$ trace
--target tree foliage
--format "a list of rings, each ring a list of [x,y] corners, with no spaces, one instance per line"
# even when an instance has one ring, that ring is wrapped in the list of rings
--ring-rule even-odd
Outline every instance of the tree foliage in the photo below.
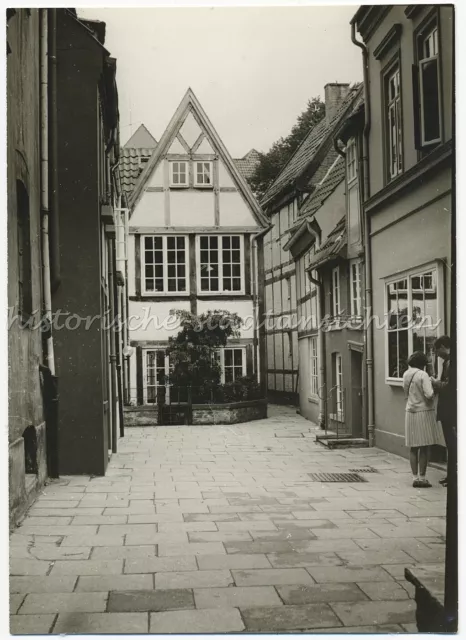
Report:
[[[221,370],[219,362],[215,355],[218,349],[225,346],[229,337],[239,337],[239,330],[243,322],[238,314],[222,310],[210,310],[206,313],[197,316],[185,310],[177,310],[170,312],[179,319],[181,328],[177,335],[169,338],[169,345],[167,351],[172,369],[170,376],[170,383],[184,389],[191,386],[198,397],[208,397],[211,393],[220,383]]]
[[[254,193],[260,202],[270,186],[306,136],[309,132],[325,115],[325,105],[320,99],[320,97],[316,97],[308,101],[306,109],[299,115],[296,123],[288,136],[273,143],[270,149],[267,153],[259,153],[259,162],[254,173],[249,180],[250,185]]]

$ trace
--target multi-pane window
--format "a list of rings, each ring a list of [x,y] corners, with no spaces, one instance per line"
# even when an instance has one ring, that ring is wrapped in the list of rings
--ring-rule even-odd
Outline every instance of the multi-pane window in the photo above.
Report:
[[[165,387],[167,383],[168,369],[169,365],[167,357],[164,350],[158,349],[145,350],[144,375],[144,400],[145,404],[153,404],[157,403],[157,396],[159,387]]]
[[[319,390],[318,357],[318,341],[317,337],[313,337],[309,339],[310,353],[310,395],[316,397],[319,395]]]
[[[387,304],[387,352],[388,377],[398,379],[402,377],[408,366],[407,361],[410,354],[414,351],[423,351],[429,358],[429,369],[433,372],[434,358],[434,343],[439,334],[439,323],[440,319],[438,285],[438,269],[430,268],[424,271],[415,273],[391,282],[386,285]]]
[[[206,236],[201,236],[199,240],[200,256],[199,260],[200,268],[200,288],[201,292],[241,292],[243,287],[242,268],[242,240],[240,236],[219,236],[210,235]]]
[[[351,314],[354,316],[360,316],[362,311],[361,295],[361,291],[362,265],[358,260],[357,262],[351,262]]]
[[[403,169],[403,154],[401,101],[400,72],[398,65],[386,76],[387,125],[388,161],[389,177],[393,178],[400,174]]]
[[[143,236],[143,293],[187,293],[186,237],[182,236]]]
[[[421,142],[422,146],[426,146],[438,143],[441,139],[440,112],[439,58],[438,37],[438,28],[436,24],[425,34],[420,38],[419,74],[420,88]]]
[[[188,186],[188,163],[185,161],[174,161],[170,163],[171,176],[170,174],[170,182],[171,186],[177,187],[182,186]]]
[[[30,225],[29,196],[23,183],[18,180],[16,184],[17,188],[17,239],[18,261],[18,313],[23,320],[29,318],[32,313],[32,281],[31,258]]]
[[[347,171],[347,181],[350,182],[357,177],[357,167],[356,144],[353,138],[347,145],[346,153]]]
[[[195,162],[195,186],[212,186],[213,183],[212,178],[212,162]]]
[[[221,379],[222,383],[226,383],[233,382],[246,374],[245,350],[241,347],[237,347],[233,348],[225,348],[220,351]]]
[[[340,295],[340,286],[339,267],[335,267],[332,271],[332,300],[333,316],[335,317],[339,316],[341,312]]]

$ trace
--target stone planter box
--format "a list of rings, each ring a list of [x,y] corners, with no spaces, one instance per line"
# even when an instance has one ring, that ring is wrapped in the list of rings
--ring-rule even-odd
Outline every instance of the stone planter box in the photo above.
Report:
[[[253,400],[229,403],[207,404],[192,404],[192,425],[227,425],[263,419],[267,418],[267,399]],[[138,427],[153,427],[158,426],[158,409],[157,405],[143,405],[145,406],[125,407],[124,412],[124,420],[125,428]],[[177,404],[171,406],[175,409]],[[181,407],[188,405],[178,405]]]
[[[192,405],[193,412],[193,425],[225,425],[234,424],[267,418],[267,399],[260,399],[254,400],[221,404]]]

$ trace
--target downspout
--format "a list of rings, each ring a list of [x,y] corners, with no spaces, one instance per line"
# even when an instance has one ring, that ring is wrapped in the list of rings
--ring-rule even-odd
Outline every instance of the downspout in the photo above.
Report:
[[[351,41],[362,50],[363,62],[363,70],[365,122],[363,132],[363,152],[362,156],[363,190],[362,205],[364,224],[365,284],[365,300],[366,306],[365,329],[366,373],[367,403],[367,418],[369,446],[374,446],[374,431],[375,427],[374,410],[373,352],[372,319],[372,265],[370,235],[370,221],[364,206],[370,196],[369,163],[369,144],[368,140],[371,122],[369,91],[368,62],[368,50],[364,44],[356,39],[356,22],[351,21]]]
[[[47,329],[45,340],[46,363],[52,375],[55,375],[55,365],[52,332],[51,276],[50,271],[49,234],[49,163],[48,146],[49,140],[48,123],[48,9],[41,9],[40,46],[40,77],[41,129],[41,235],[42,247],[44,312],[43,321]]]
[[[319,394],[319,409],[320,415],[319,417],[320,429],[327,429],[327,391],[326,368],[326,349],[325,332],[323,329],[323,320],[325,316],[325,304],[323,283],[322,280],[314,278],[309,270],[307,273],[310,282],[317,286],[319,294],[319,315],[318,322],[320,345],[320,351],[319,355],[320,365],[320,376],[321,384]]]
[[[49,222],[50,230],[50,257],[51,287],[52,293],[56,291],[61,282],[60,263],[59,226],[58,180],[58,122],[57,99],[57,9],[51,8],[49,12],[49,52],[48,56],[49,70],[49,132],[50,176],[49,180],[50,202]]]
[[[251,239],[251,261],[252,283],[253,309],[254,326],[253,337],[253,367],[256,380],[259,380],[258,355],[258,320],[257,297],[257,284],[256,261],[256,250],[257,244],[254,236]]]

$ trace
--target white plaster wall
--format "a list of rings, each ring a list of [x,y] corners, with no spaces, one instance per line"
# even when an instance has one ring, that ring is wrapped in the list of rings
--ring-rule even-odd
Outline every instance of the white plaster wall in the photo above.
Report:
[[[219,187],[234,187],[236,186],[228,170],[222,161],[219,160],[218,164],[219,168]]]
[[[149,178],[148,182],[148,186],[155,187],[164,187],[164,180],[163,161],[158,164],[153,172]]]
[[[204,138],[197,150],[195,154],[214,154],[215,152],[214,150],[207,139],[208,138]]]
[[[219,195],[220,217],[220,224],[224,226],[258,226],[249,208],[246,204],[242,196],[237,192],[220,192]]]
[[[164,226],[164,192],[149,192],[145,191],[137,205],[130,220],[130,226]]]
[[[214,205],[214,195],[212,191],[170,191],[170,226],[191,226],[195,227],[204,226],[214,226],[215,222]]]
[[[181,301],[164,301],[161,299],[156,302],[146,300],[129,302],[129,317],[130,340],[134,341],[143,340],[168,340],[169,337],[177,334],[179,330],[179,324],[169,312],[173,309],[179,309],[190,310],[190,303],[188,299]]]
[[[197,306],[199,315],[213,309],[225,310],[236,313],[245,321],[247,321],[247,326],[241,330],[241,338],[248,339],[252,339],[254,335],[253,324],[251,319],[253,316],[253,304],[252,300],[237,300],[239,301],[227,300],[223,301],[218,298],[211,300],[198,300]]]

